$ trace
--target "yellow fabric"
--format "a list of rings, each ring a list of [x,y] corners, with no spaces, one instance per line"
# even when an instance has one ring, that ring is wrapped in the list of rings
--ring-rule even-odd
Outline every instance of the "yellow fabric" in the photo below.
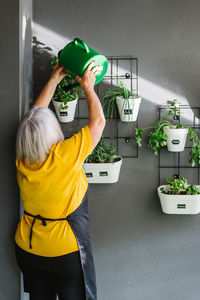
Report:
[[[38,214],[47,218],[61,218],[65,217],[74,211],[81,203],[87,189],[88,185],[87,179],[83,170],[82,165],[87,156],[92,152],[92,140],[89,128],[86,125],[82,130],[70,138],[53,146],[47,159],[44,164],[40,167],[36,164],[27,167],[23,162],[16,159],[17,175],[17,179],[24,208],[24,210],[34,215]],[[43,226],[41,221],[37,219],[33,227],[32,245],[32,249],[29,248],[29,240],[30,230],[33,218],[23,214],[16,231],[15,236],[16,243],[23,249],[33,254],[50,257],[63,255],[78,250],[78,244],[70,226],[67,221],[47,221],[47,226]]]

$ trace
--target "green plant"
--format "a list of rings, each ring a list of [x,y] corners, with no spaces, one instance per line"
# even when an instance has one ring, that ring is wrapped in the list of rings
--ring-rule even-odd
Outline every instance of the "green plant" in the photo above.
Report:
[[[57,86],[53,97],[54,97],[55,100],[62,102],[59,107],[59,109],[64,109],[65,111],[68,107],[67,103],[70,101],[77,99],[80,87],[73,88],[69,89],[71,90],[65,91],[65,88],[69,85],[76,83],[77,83],[77,81],[74,76],[69,74],[68,76],[63,78],[62,80]],[[57,57],[52,57],[51,62],[52,69],[55,65],[56,65],[58,61]]]
[[[85,162],[88,163],[112,163],[114,162],[117,155],[117,151],[114,146],[110,143],[111,144],[106,144],[103,137],[102,136],[99,142],[90,155],[86,158]]]
[[[127,101],[130,97],[134,97],[133,92],[134,91],[130,91],[123,82],[119,81],[118,83],[117,81],[117,86],[108,90],[102,98],[101,96],[101,101],[104,112],[107,119],[110,118],[112,119],[114,117],[114,113],[116,108],[116,98],[119,97],[123,97],[128,104],[128,110],[129,108],[129,102]],[[124,101],[124,105],[125,107],[125,103]]]
[[[172,116],[174,120],[179,120],[180,116],[180,114],[184,114],[182,113],[184,112],[180,111],[179,106],[181,104],[178,100],[174,99],[172,104],[167,105],[167,107],[171,107],[168,112],[167,116]]]
[[[180,124],[175,125],[170,122],[166,120],[159,120],[156,124],[155,126],[147,127],[143,129],[141,128],[136,128],[135,131],[135,137],[134,137],[139,147],[143,146],[142,145],[143,131],[150,129],[154,129],[148,134],[148,148],[152,150],[154,155],[158,157],[158,150],[161,148],[166,146],[167,140],[167,136],[164,132],[164,127],[167,126],[170,128],[182,128],[188,128],[189,136],[192,143],[192,147],[190,153],[190,158],[189,163],[194,167],[196,163],[200,165],[200,141],[194,129],[188,126],[187,126]]]
[[[192,143],[192,148],[190,152],[190,156],[191,156],[189,163],[194,167],[196,163],[199,164],[200,164],[200,142],[199,138],[197,134],[193,128],[189,128],[189,132],[190,140]]]
[[[187,179],[183,177],[179,179],[175,176],[171,177],[173,178],[166,178],[165,181],[166,184],[169,185],[169,188],[165,188],[163,187],[160,189],[162,193],[166,194],[177,195],[184,194],[191,195],[195,195],[200,194],[200,190],[197,186],[193,185],[188,185],[187,180]]]
[[[200,194],[200,190],[197,186],[193,185],[189,185],[186,190],[186,194],[189,195],[196,195]]]
[[[174,176],[173,178],[167,178],[165,179],[165,183],[169,185],[170,186],[168,190],[166,190],[163,188],[161,188],[161,190],[163,193],[167,192],[167,194],[180,194],[180,192],[186,190],[188,183],[187,185],[187,180],[183,177],[179,179]]]
[[[140,148],[142,145],[142,143],[143,131],[149,129],[153,129],[148,135],[149,140],[148,141],[148,148],[152,149],[154,155],[156,156],[158,155],[158,151],[161,147],[165,147],[166,145],[167,140],[167,136],[164,132],[164,127],[167,126],[171,128],[173,128],[174,125],[168,121],[166,120],[159,120],[155,126],[147,127],[143,129],[141,128],[136,128],[136,134],[135,136],[136,142]],[[187,127],[180,124],[176,125],[176,128],[187,128]]]

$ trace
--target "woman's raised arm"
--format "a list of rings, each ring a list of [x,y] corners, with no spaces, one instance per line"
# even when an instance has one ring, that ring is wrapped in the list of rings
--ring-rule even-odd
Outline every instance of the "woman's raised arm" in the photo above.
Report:
[[[96,78],[95,75],[100,71],[99,66],[93,67],[94,63],[94,61],[92,61],[89,65],[84,73],[83,77],[76,76],[76,78],[82,87],[85,93],[88,109],[89,117],[89,121],[88,126],[90,130],[91,135],[93,144],[93,149],[95,148],[99,141],[101,137],[103,130],[105,126],[106,122],[101,104],[99,99],[97,95],[94,90],[94,86]]]
[[[39,95],[34,104],[34,106],[43,107],[48,107],[49,104],[54,94],[55,90],[57,86],[64,77],[68,75],[67,73],[63,72],[63,66],[59,66],[59,64],[56,64],[50,77],[48,81],[43,88]]]

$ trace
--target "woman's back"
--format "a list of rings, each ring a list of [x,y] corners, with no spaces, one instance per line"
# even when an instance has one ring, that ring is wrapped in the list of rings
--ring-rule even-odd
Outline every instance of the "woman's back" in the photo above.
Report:
[[[52,147],[49,155],[46,160],[42,165],[36,164],[30,165],[26,165],[20,160],[16,159],[17,173],[17,178],[23,203],[24,210],[31,214],[53,219],[64,218],[78,208],[87,190],[88,184],[82,165],[85,159],[92,152],[92,140],[89,128],[86,126],[78,133],[71,138],[64,141],[60,142]],[[23,214],[21,221],[19,222],[15,237],[16,243],[23,249],[37,255],[46,256],[58,256],[78,250],[77,242],[72,230],[67,221],[47,221],[47,226],[43,226],[41,220],[36,220],[33,228],[32,249],[29,248],[29,238],[31,225],[33,221],[32,217]]]

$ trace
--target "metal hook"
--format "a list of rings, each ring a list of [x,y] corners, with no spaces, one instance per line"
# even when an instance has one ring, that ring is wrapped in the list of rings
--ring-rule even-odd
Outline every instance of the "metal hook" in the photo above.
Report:
[[[125,78],[130,78],[131,77],[130,73],[125,73]]]
[[[126,137],[125,140],[126,143],[130,143],[130,138],[128,137]]]

